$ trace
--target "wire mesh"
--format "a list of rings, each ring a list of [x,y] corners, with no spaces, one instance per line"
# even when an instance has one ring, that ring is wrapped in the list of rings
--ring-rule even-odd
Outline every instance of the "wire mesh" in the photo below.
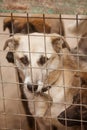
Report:
[[[87,88],[86,79],[86,75],[84,77],[84,73],[86,74],[86,60],[81,60],[81,57],[86,57],[86,51],[84,51],[86,47],[84,47],[82,53],[79,53],[80,49],[79,43],[81,39],[86,39],[86,30],[80,33],[80,35],[74,34],[68,30],[68,25],[74,22],[77,30],[78,30],[79,26],[79,22],[86,21],[86,17],[81,17],[78,15],[74,16],[64,15],[44,15],[46,14],[41,15],[21,14],[23,15],[16,14],[10,13],[12,14],[0,14],[0,19],[1,23],[0,38],[1,43],[0,48],[0,121],[0,130],[28,130],[32,129],[37,130],[44,130],[42,129],[52,130],[56,129],[60,130],[61,128],[67,130],[78,130],[76,129],[86,130],[87,122],[87,103],[86,98],[87,92],[86,94]],[[47,33],[58,33],[64,36],[64,38],[67,42],[72,50],[77,46],[77,53],[64,53],[63,51],[55,53],[55,57],[60,56],[59,62],[62,62],[62,67],[53,68],[49,68],[48,63],[45,67],[46,74],[45,77],[49,76],[49,71],[63,72],[61,76],[61,83],[53,85],[47,80],[47,85],[56,88],[54,89],[60,88],[64,96],[60,95],[60,91],[56,93],[48,87],[48,90],[45,92],[35,93],[33,87],[32,91],[32,95],[30,92],[31,98],[25,95],[30,90],[25,91],[24,86],[27,84],[24,84],[24,76],[21,75],[20,71],[23,69],[27,70],[24,72],[28,77],[29,73],[31,78],[32,86],[36,86],[38,85],[34,80],[34,75],[33,71],[37,71],[39,75],[39,71],[41,71],[40,79],[42,77],[42,82],[44,82],[44,76],[41,76],[43,73],[44,67],[40,66],[42,65],[37,66],[33,66],[31,60],[32,62],[32,55],[35,55],[36,58],[39,55],[43,56],[47,59],[41,61],[44,65],[44,61],[45,62],[49,63],[50,58],[46,57],[49,55],[54,56],[54,52],[47,52],[47,45],[49,40],[51,36],[49,34],[47,37]],[[23,67],[19,69],[16,64],[17,60],[15,56],[13,64],[7,62],[6,57],[10,49],[3,51],[3,47],[7,39],[11,37],[8,36],[12,36],[13,38],[12,42],[16,42],[14,40],[16,33],[23,33],[18,36],[27,36],[28,40],[28,48],[24,50],[24,48],[17,50],[10,50],[14,55],[18,53],[19,54],[27,54],[29,58],[29,64],[26,68],[26,61]],[[33,39],[35,43],[38,36],[41,40],[43,37],[44,44],[41,43],[44,51],[32,52],[31,49],[31,32]],[[76,68],[64,68],[65,64],[63,56],[69,57],[67,56],[73,57],[73,63],[76,62]],[[40,111],[38,106],[35,105],[43,102],[45,102],[48,108],[43,115],[38,114]],[[66,85],[66,77],[69,72],[75,75],[73,80],[71,84]],[[57,115],[57,109],[54,113],[53,109],[57,106],[59,111],[63,108],[62,112],[62,116]],[[74,92],[72,98],[67,97],[67,94],[70,95],[70,92]],[[49,97],[48,100],[41,100],[44,95]],[[57,23],[54,30],[54,24],[51,24],[52,20],[53,22],[57,21]],[[63,122],[60,129],[59,120]],[[76,113],[77,117],[75,118],[71,117]],[[33,31],[39,33],[37,36]],[[80,64],[82,65],[82,69],[80,68]],[[54,92],[54,97],[51,97]],[[75,107],[77,109],[70,109]],[[55,119],[57,124],[54,123]],[[7,26],[8,30],[5,30]],[[37,95],[40,95],[39,99]],[[32,102],[32,106],[28,106],[31,104]],[[55,98],[57,96],[58,100]],[[34,22],[37,20],[37,23]],[[38,75],[35,76],[38,78]],[[54,75],[53,79],[56,76]],[[38,23],[42,22],[42,24]],[[37,43],[36,49],[38,45]],[[30,73],[28,72],[30,69]],[[81,74],[81,76],[77,76]],[[21,59],[20,62],[21,65]],[[53,100],[56,99],[56,101]],[[10,22],[9,20],[10,17]],[[43,110],[44,111],[45,107]],[[32,113],[33,110],[33,115]],[[69,98],[69,102],[68,99]]]

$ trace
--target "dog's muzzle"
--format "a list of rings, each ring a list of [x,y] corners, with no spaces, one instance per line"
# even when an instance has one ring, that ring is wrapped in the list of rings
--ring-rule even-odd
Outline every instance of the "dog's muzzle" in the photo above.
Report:
[[[29,77],[26,77],[25,80],[24,84],[25,82],[25,88],[26,86],[29,91],[38,93],[38,92],[42,93],[40,92],[45,92],[49,90],[51,87],[50,85],[46,86],[44,84],[41,80],[38,80],[37,83],[33,84],[32,82],[31,84],[31,81]]]
[[[38,88],[38,85],[35,85],[27,84],[27,89],[32,92],[36,92]],[[52,86],[49,86],[42,88],[43,89],[39,92],[44,92],[48,91],[51,87]]]

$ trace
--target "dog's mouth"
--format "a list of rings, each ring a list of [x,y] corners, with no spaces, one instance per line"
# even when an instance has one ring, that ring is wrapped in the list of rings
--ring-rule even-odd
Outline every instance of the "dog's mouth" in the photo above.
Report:
[[[38,93],[41,92],[39,93],[44,92],[45,92],[49,90],[51,87],[52,86],[47,86],[40,89],[37,88],[40,86],[36,85],[27,84],[27,88],[29,91]]]
[[[48,91],[51,87],[52,86],[48,86],[43,88],[42,87],[42,92],[44,92]]]

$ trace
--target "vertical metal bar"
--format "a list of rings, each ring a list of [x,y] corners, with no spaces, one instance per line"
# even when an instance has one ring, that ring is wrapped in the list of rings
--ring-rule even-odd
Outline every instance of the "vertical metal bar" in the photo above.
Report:
[[[30,38],[29,25],[29,16],[27,12],[27,21],[28,33],[28,43],[29,55],[30,61],[31,61],[31,56],[30,43]],[[30,63],[30,71],[32,83],[32,85],[34,85],[33,80],[32,67],[32,66],[31,62]],[[35,107],[35,101],[34,99],[33,103],[34,109],[34,115],[35,115],[36,112]],[[36,118],[34,117],[35,121],[35,130],[37,130],[36,122]],[[33,93],[32,93],[34,97],[34,87],[33,89],[32,87]],[[34,98],[35,99],[35,96]]]
[[[46,23],[45,20],[46,22],[45,14],[43,14],[44,27],[44,41],[45,53],[45,57],[47,57],[47,54],[46,43],[47,45],[46,40],[46,25],[45,27]],[[52,130],[52,120],[51,107],[51,101],[49,99],[48,104],[49,102],[49,107],[50,119],[49,117],[50,123],[50,130]],[[48,76],[49,74],[48,70],[49,71],[47,68],[47,67],[46,65],[46,72]],[[48,88],[48,94],[50,97],[50,92]],[[48,85],[50,85],[49,82]],[[48,82],[48,81],[47,80],[47,82]]]
[[[65,71],[63,68],[63,86],[62,86],[64,90],[64,101],[65,103],[66,101],[66,91],[67,87],[66,89],[67,86],[65,84],[65,80],[64,71]],[[64,118],[65,122],[65,130],[67,130],[67,126],[66,113],[66,106],[67,104],[66,103],[64,104],[65,106],[65,120]],[[59,27],[60,31],[60,36],[62,34],[61,30],[62,32],[61,27],[61,23],[62,17],[60,13],[59,17],[60,23],[60,29]],[[63,60],[65,59],[61,59],[62,61],[62,67],[64,68],[64,61]],[[62,57],[64,54],[61,54]]]
[[[79,103],[80,107],[81,119],[80,118],[81,124],[81,130],[83,130],[82,119],[82,104],[81,106],[82,102],[82,101],[81,89],[82,89],[80,86],[80,105]],[[77,57],[78,67],[78,71],[80,69],[80,65],[79,54],[79,50],[78,43],[77,46]],[[79,18],[77,13],[76,18],[76,26],[78,31],[78,26],[79,22],[78,24],[79,20],[78,22]],[[81,81],[79,77],[79,84],[81,84]],[[79,42],[78,37],[77,35],[77,43]],[[80,73],[80,72],[79,71],[79,73]]]
[[[0,70],[1,78],[2,84],[1,82],[2,86],[2,94],[3,98],[2,96],[3,104],[3,112],[5,117],[4,118],[5,124],[5,128],[7,128],[6,113],[6,110],[5,101],[4,97],[5,98],[4,88],[3,79],[1,67],[0,65]],[[1,66],[1,62],[0,64]]]
[[[62,86],[64,89],[64,102],[66,102],[66,91],[67,87],[66,89],[67,86],[65,84],[65,80],[64,71],[67,71],[63,69],[63,86]],[[65,120],[64,118],[65,122],[65,130],[69,129],[67,127],[66,112],[66,105],[68,104],[65,104]],[[62,32],[61,31],[61,19],[62,21],[61,17],[62,19],[61,15],[60,13],[59,17],[60,23],[60,36]],[[62,66],[64,69],[64,61],[63,60],[65,59],[62,59]],[[63,53],[61,56],[64,55]]]
[[[17,69],[18,68],[14,67],[16,78],[17,85],[16,83],[17,87],[18,98],[19,96],[20,98],[20,93],[19,95],[20,91],[19,93],[19,86],[20,88],[19,83],[18,76]],[[14,18],[13,13],[11,13],[11,22],[12,30],[12,34],[11,34],[13,37],[14,38],[14,20],[13,16]],[[20,130],[22,126],[22,120],[20,116],[20,122],[19,120],[20,124]],[[16,60],[14,56],[14,61],[16,64],[16,62],[15,59]],[[20,106],[20,103],[17,105]],[[14,41],[14,39],[12,40]],[[13,51],[13,53],[14,53],[14,52]],[[20,108],[20,107],[19,106],[19,108]]]
[[[60,13],[59,18],[60,23],[58,24],[60,24],[59,28],[60,36],[62,33],[61,26],[61,22],[62,18]]]

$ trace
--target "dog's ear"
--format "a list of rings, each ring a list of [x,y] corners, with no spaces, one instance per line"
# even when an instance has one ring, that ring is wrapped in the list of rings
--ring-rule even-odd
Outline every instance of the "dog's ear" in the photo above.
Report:
[[[3,50],[5,50],[8,46],[10,50],[16,50],[17,46],[18,48],[20,37],[18,36],[13,36],[9,38],[8,37],[8,41],[7,39],[3,48]]]
[[[70,48],[68,44],[65,39],[61,36],[60,35],[57,37],[52,37],[52,45],[54,49],[57,53],[61,51],[61,49],[66,48],[70,51]]]
[[[6,58],[8,62],[13,63],[14,63],[14,55],[12,51],[16,49],[18,47],[19,43],[19,38],[20,40],[19,36],[16,36],[8,38],[7,42],[6,40],[4,47],[3,48],[4,51],[8,46],[10,51],[7,53]]]

